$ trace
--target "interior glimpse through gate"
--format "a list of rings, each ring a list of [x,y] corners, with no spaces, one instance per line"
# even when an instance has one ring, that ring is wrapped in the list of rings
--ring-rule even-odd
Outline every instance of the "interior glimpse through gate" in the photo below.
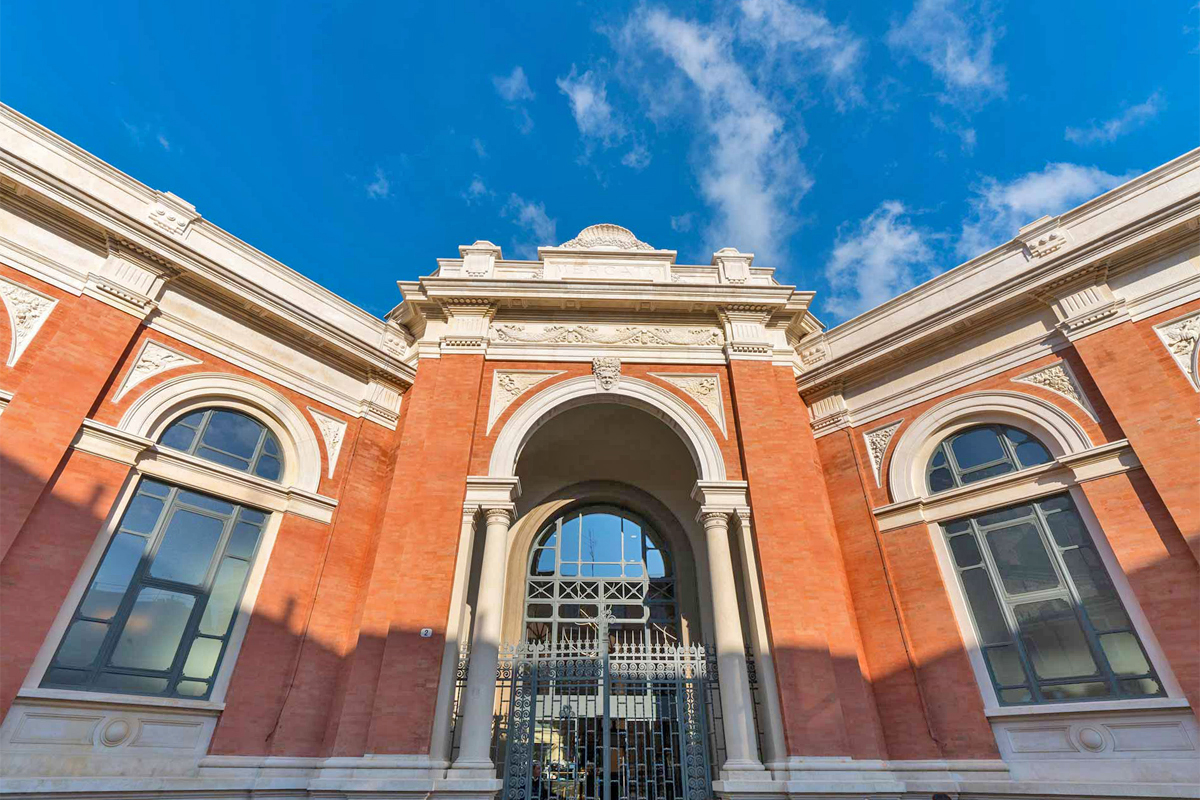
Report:
[[[501,694],[509,697],[504,736],[496,741],[496,761],[503,764],[504,789],[501,796],[507,800],[585,800],[705,800],[712,797],[706,705],[709,662],[701,645],[650,644],[609,636],[604,625],[596,639],[563,640],[555,643],[523,643],[503,651],[499,673]]]

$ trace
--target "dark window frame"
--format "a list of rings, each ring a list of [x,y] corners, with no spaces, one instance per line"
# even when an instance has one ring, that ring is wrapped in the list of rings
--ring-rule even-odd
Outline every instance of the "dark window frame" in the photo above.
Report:
[[[163,431],[157,440],[160,445],[194,456],[226,468],[242,472],[276,483],[281,482],[286,466],[282,448],[278,438],[271,429],[257,418],[241,410],[218,406],[212,406],[187,412],[172,421]],[[204,438],[216,413],[233,415],[254,424],[260,430],[257,441],[249,459],[206,442]],[[188,448],[180,448],[162,442],[170,433],[180,428],[185,428],[194,432]],[[244,469],[214,460],[197,452],[202,447],[239,461],[248,461],[248,466]],[[279,465],[279,478],[270,478],[260,475],[258,471],[264,457],[276,460]],[[186,420],[198,413],[203,416],[194,425]],[[275,453],[268,452],[268,446],[273,446]]]
[[[1037,437],[1023,430],[1009,425],[994,423],[984,423],[963,428],[944,438],[931,454],[925,468],[925,487],[931,495],[971,485],[977,481],[964,479],[973,474],[1002,465],[1008,465],[1010,469],[978,480],[1006,475],[1046,463],[1053,459],[1053,454]],[[965,469],[961,468],[953,451],[953,443],[960,438],[980,430],[991,430],[996,436],[1003,451],[1003,457]],[[1024,436],[1039,446],[1050,456],[1050,460],[1024,464],[1017,453],[1017,447],[1025,442],[1014,443],[1010,437],[1010,432]],[[948,470],[954,486],[939,489],[932,488],[931,477],[934,472],[943,469]],[[944,465],[933,465],[940,454],[944,459]]]

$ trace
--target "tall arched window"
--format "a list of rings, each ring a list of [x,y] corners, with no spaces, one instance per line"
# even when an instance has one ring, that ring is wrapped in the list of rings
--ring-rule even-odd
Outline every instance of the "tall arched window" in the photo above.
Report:
[[[99,691],[207,699],[227,646],[246,583],[268,516],[266,512],[142,476],[43,678],[42,686]],[[283,463],[277,438],[263,424],[240,412],[211,408],[189,413],[166,428],[158,443],[212,462],[274,480],[281,474]]]
[[[563,514],[539,532],[529,557],[524,620],[526,641],[543,642],[595,637],[602,613],[611,611],[610,635],[654,642],[676,642],[679,638],[679,610],[673,561],[658,534],[641,518],[624,509],[605,506],[591,506]]]
[[[1068,492],[945,522],[941,525],[959,581],[969,607],[986,665],[1001,705],[1158,696],[1165,693],[1084,522]],[[1035,437],[1010,426],[988,425],[971,428],[944,439],[935,450],[927,469],[932,493],[1050,461],[1049,451]]]

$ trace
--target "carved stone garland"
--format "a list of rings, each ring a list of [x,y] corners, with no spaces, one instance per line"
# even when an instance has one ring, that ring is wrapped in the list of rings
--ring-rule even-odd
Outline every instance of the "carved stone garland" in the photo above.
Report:
[[[592,359],[592,368],[598,389],[607,391],[616,387],[619,383],[621,363],[618,357],[597,357]]]
[[[864,438],[877,487],[882,487],[882,464],[890,442],[903,420],[899,420],[884,427],[864,433]]]
[[[1036,386],[1063,396],[1084,410],[1095,420],[1095,413],[1081,388],[1066,363],[1060,361],[1041,368],[1033,372],[1013,379],[1014,382],[1025,383]]]
[[[552,325],[539,331],[529,330],[525,325],[513,324],[493,325],[492,334],[496,342],[546,344],[592,344],[660,346],[720,346],[724,344],[723,332],[715,328],[672,329],[663,327],[647,328],[630,326],[618,327],[607,330],[587,325]]]
[[[1155,331],[1171,354],[1174,361],[1184,372],[1195,389],[1200,390],[1200,375],[1196,374],[1197,370],[1197,351],[1200,346],[1200,312],[1156,327]]]
[[[347,427],[347,423],[324,413],[309,406],[308,411],[316,423],[325,445],[328,463],[327,475],[331,478],[334,473]]]
[[[726,425],[720,389],[720,383],[717,375],[684,375],[672,373],[651,373],[653,377],[658,378],[678,388],[697,402],[700,406],[706,410],[718,425],[722,433],[727,436]]]
[[[145,343],[113,399],[114,402],[119,402],[121,398],[137,385],[152,377],[168,370],[191,365],[200,364],[200,360],[180,352],[158,342],[150,340]]]
[[[14,365],[32,340],[55,306],[57,301],[19,284],[5,279],[0,279],[0,296],[8,313],[11,331],[10,351],[6,364],[10,367]]]
[[[563,374],[563,371],[520,371],[498,370],[493,373],[493,383],[490,401],[487,432],[490,433],[495,423],[509,406],[523,393],[534,386],[552,377]]]

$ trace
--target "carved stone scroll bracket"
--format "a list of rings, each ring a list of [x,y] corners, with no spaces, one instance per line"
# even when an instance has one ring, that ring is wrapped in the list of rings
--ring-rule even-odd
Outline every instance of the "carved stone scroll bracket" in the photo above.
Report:
[[[200,360],[153,340],[146,340],[114,397],[112,402],[119,402],[128,392],[141,383],[159,374],[173,369],[202,363]]]
[[[56,306],[57,300],[18,283],[0,277],[0,298],[3,302],[8,315],[10,326],[10,348],[6,364],[9,368],[15,364]]]
[[[863,435],[877,488],[882,486],[882,467],[887,450],[891,440],[903,421],[902,419],[867,432]]]
[[[1095,411],[1067,363],[1063,361],[1058,361],[1012,379],[1015,382],[1036,386],[1064,397],[1085,411],[1094,420],[1098,419]]]
[[[1200,311],[1187,316],[1158,325],[1154,330],[1169,352],[1175,362],[1184,373],[1195,390],[1200,391],[1200,316]]]

